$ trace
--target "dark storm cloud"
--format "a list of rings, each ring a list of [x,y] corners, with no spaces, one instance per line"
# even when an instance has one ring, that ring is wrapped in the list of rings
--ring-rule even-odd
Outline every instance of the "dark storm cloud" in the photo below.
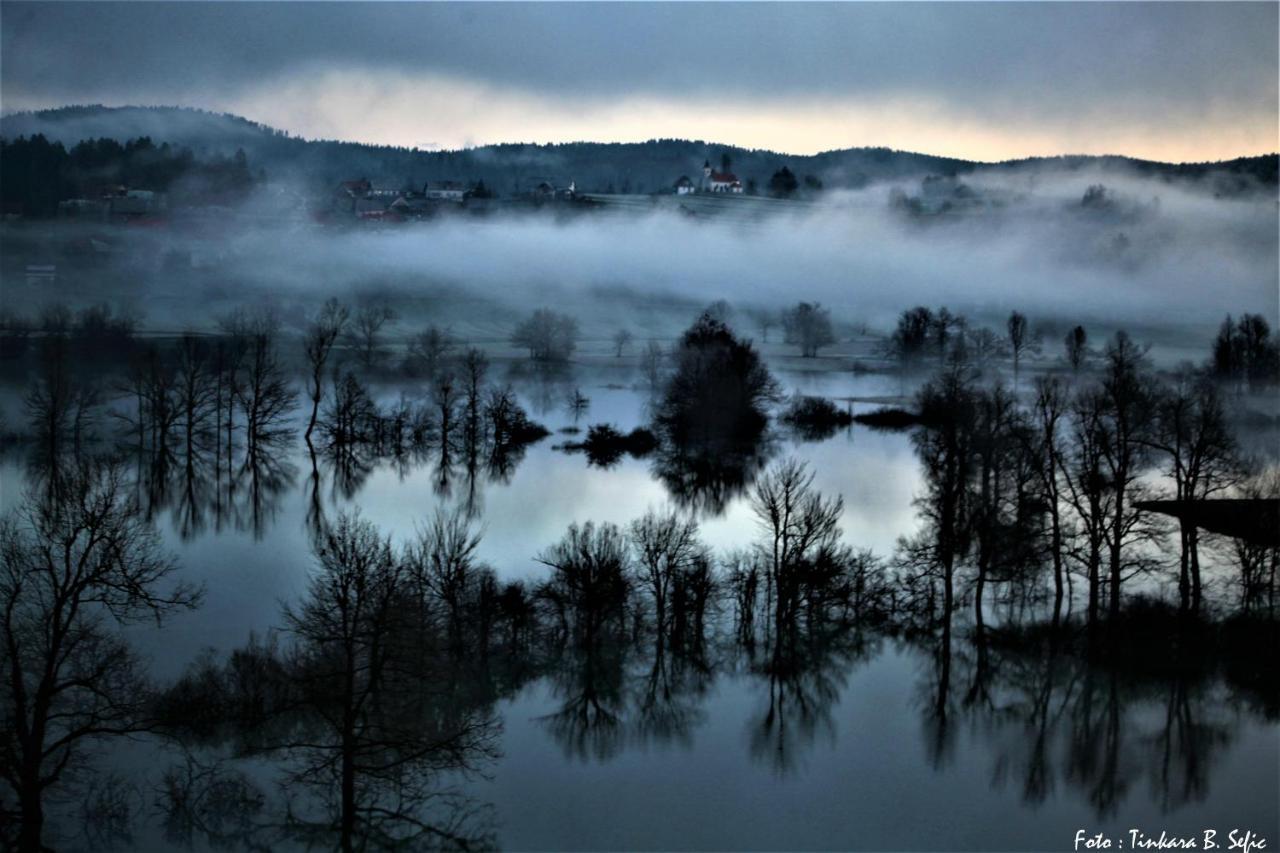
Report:
[[[1276,3],[1073,4],[585,4],[115,3],[4,3],[3,7],[3,83],[5,95],[62,99],[147,99],[194,96],[248,85],[302,68],[339,64],[405,72],[431,71],[496,85],[560,94],[797,96],[922,92],[1020,110],[1061,110],[1111,98],[1164,106],[1213,100],[1261,106],[1276,101]]]

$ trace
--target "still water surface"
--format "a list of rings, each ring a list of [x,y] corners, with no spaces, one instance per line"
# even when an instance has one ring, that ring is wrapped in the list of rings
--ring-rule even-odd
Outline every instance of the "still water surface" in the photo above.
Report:
[[[1251,828],[1279,843],[1280,733],[1274,716],[1221,682],[1132,684],[1018,649],[995,650],[981,665],[961,649],[941,702],[937,657],[918,644],[868,634],[826,651],[791,682],[769,676],[740,650],[715,647],[693,668],[631,648],[601,663],[572,658],[497,701],[499,756],[477,775],[449,781],[483,809],[501,847],[532,850],[656,849],[1069,849],[1078,828],[1119,837],[1133,827],[1154,835]],[[299,439],[279,456],[268,487],[238,495],[197,522],[180,509],[157,507],[155,518],[186,577],[206,586],[203,608],[177,617],[163,629],[130,628],[160,683],[177,677],[204,648],[224,653],[280,628],[281,604],[299,599],[312,569],[307,514],[318,504],[329,517],[356,508],[401,542],[440,505],[469,504],[485,531],[479,554],[503,578],[540,579],[547,570],[533,558],[574,520],[625,523],[672,499],[650,460],[627,458],[605,470],[558,448],[562,428],[608,421],[626,430],[645,422],[646,395],[607,370],[575,376],[571,383],[517,385],[526,407],[554,433],[530,449],[503,483],[425,464],[403,467],[381,462],[354,483],[310,459]],[[812,465],[818,490],[845,498],[842,525],[846,542],[886,557],[918,524],[912,502],[923,483],[909,435],[854,427],[817,443],[777,435],[773,456],[797,455]],[[871,398],[901,393],[900,382],[878,376],[781,373],[784,387],[837,397]],[[759,532],[744,495],[701,517],[701,537],[718,552],[748,545]],[[111,748],[107,758],[150,801],[160,769],[176,756],[152,741]],[[173,846],[148,808],[125,847],[157,851]],[[20,501],[26,466],[19,454],[0,464],[0,497],[7,508]],[[560,714],[587,689],[602,712],[585,721]],[[68,807],[59,834],[69,847],[91,848]],[[576,418],[562,402],[571,388],[580,386],[591,406]],[[269,780],[272,769],[262,764],[252,773]]]

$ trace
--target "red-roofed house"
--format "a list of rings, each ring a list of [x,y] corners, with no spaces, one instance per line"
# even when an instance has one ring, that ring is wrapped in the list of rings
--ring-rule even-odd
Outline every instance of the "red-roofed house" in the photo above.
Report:
[[[734,173],[713,171],[709,161],[705,161],[703,169],[704,175],[704,187],[706,191],[726,193],[743,193],[743,185]]]

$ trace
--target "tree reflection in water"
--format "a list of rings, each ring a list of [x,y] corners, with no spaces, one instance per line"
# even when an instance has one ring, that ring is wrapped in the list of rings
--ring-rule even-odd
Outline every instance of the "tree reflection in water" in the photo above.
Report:
[[[579,525],[539,556],[552,570],[543,583],[501,582],[479,561],[465,509],[421,529],[418,541],[399,551],[358,516],[312,517],[317,569],[310,593],[284,611],[279,631],[219,659],[205,657],[158,699],[156,716],[187,755],[165,774],[160,802],[171,841],[257,849],[321,843],[347,849],[468,847],[493,845],[495,815],[460,783],[497,761],[498,705],[532,683],[546,681],[556,704],[538,722],[570,760],[608,763],[627,750],[655,745],[691,749],[710,718],[709,698],[722,678],[744,682],[757,697],[745,744],[752,759],[779,777],[803,776],[809,757],[833,743],[839,729],[836,710],[857,668],[894,644],[924,664],[917,702],[926,758],[941,771],[967,737],[990,760],[992,787],[1012,787],[1030,805],[1073,791],[1101,817],[1116,815],[1144,778],[1161,807],[1173,811],[1207,796],[1214,765],[1232,743],[1244,710],[1275,708],[1275,680],[1251,666],[1275,626],[1234,617],[1225,622],[1188,621],[1173,607],[1135,598],[1104,638],[1125,636],[1125,643],[1104,645],[1078,618],[1046,616],[976,621],[972,585],[956,581],[968,563],[957,554],[954,598],[947,613],[941,547],[960,538],[939,536],[934,514],[891,564],[842,545],[830,499],[816,493],[803,465],[780,463],[756,481],[752,499],[762,523],[760,541],[719,568],[698,539],[697,526],[656,511],[630,527]],[[42,487],[57,493],[65,475],[47,468]]]
[[[1250,716],[1274,720],[1280,703],[1271,652],[1278,636],[1265,576],[1253,570],[1239,611],[1232,590],[1203,603],[1187,590],[1174,604],[1100,571],[1107,529],[1121,529],[1122,563],[1148,574],[1157,563],[1147,546],[1157,528],[1137,521],[1095,471],[1089,443],[1111,440],[1105,399],[1085,395],[1054,417],[1029,418],[1001,388],[980,388],[968,366],[956,361],[924,389],[918,402],[928,424],[912,437],[924,480],[916,504],[920,526],[884,561],[842,542],[840,499],[818,493],[806,465],[792,459],[767,467],[772,448],[764,430],[705,428],[702,406],[669,397],[655,471],[668,487],[675,508],[653,512],[628,527],[583,522],[540,553],[545,580],[504,582],[477,559],[472,526],[481,509],[479,479],[508,477],[532,431],[508,391],[438,389],[431,414],[403,406],[320,424],[320,447],[311,449],[307,524],[316,544],[312,587],[283,609],[277,631],[218,658],[208,655],[156,697],[131,668],[117,728],[88,735],[157,730],[186,751],[163,779],[160,800],[171,842],[259,849],[322,844],[343,849],[482,847],[496,843],[495,814],[464,791],[498,759],[499,704],[536,681],[548,685],[554,704],[538,723],[569,759],[601,763],[650,745],[694,748],[717,682],[734,679],[756,696],[745,739],[750,758],[779,777],[802,776],[809,758],[836,738],[838,705],[858,667],[892,646],[922,667],[914,701],[927,763],[942,772],[961,748],[987,757],[992,788],[1014,790],[1031,806],[1064,796],[1080,798],[1101,818],[1116,816],[1146,781],[1155,803],[1171,812],[1208,797],[1218,764]],[[224,429],[233,392],[240,412],[252,390],[213,387],[207,417],[176,417],[150,395],[182,384],[153,359],[137,370],[139,412],[130,491],[122,477],[112,505],[135,534],[166,510],[183,536],[231,528],[262,534],[295,478],[265,399],[253,418]],[[368,522],[326,508],[355,498],[376,465],[432,464],[441,489],[466,482],[461,508],[422,528],[416,541],[399,549]],[[57,426],[27,459],[34,500],[54,511],[75,496],[87,442]],[[760,536],[729,556],[717,557],[700,541],[695,520],[748,493]],[[34,563],[10,559],[5,594],[28,622],[6,618],[6,633],[35,638],[43,600],[31,597]],[[708,320],[683,353],[692,378],[714,376],[723,356],[746,357]],[[10,772],[4,809],[37,812],[29,790],[42,782]],[[85,814],[105,834],[114,834],[123,801],[103,793]],[[258,365],[238,368],[272,386],[270,350],[258,341]],[[39,553],[25,538],[52,535],[36,525],[13,539],[13,555]],[[121,648],[103,613],[92,625],[105,648]],[[6,720],[21,717],[22,692],[5,687]],[[768,390],[749,369],[752,384],[730,404]],[[1073,612],[1073,574],[1087,604]]]
[[[264,844],[280,839],[323,841],[345,850],[466,848],[493,844],[484,811],[445,783],[446,775],[478,773],[493,759],[498,723],[488,691],[475,689],[488,680],[456,654],[455,646],[437,631],[435,619],[424,619],[423,601],[431,594],[412,571],[412,555],[398,556],[374,527],[357,517],[343,515],[317,537],[314,549],[318,569],[307,595],[298,605],[285,607],[279,643],[251,644],[222,663],[207,659],[164,695],[160,710],[174,737],[191,747],[228,747],[236,758],[272,758],[284,777],[285,801],[261,808],[245,777],[188,767],[171,770],[164,808],[181,832],[196,826],[220,827],[227,819],[204,811],[199,804],[226,802],[276,816],[248,821],[250,832]],[[233,823],[245,826],[244,814]]]

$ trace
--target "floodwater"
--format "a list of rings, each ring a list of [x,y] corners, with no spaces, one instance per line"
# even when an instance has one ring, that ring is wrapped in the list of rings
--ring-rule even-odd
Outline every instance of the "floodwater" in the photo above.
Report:
[[[1280,736],[1275,707],[1220,675],[1136,681],[1016,644],[978,649],[959,631],[944,668],[934,645],[868,629],[808,649],[801,663],[782,674],[728,639],[714,640],[693,660],[642,645],[590,654],[569,651],[524,678],[495,679],[491,711],[498,724],[493,753],[468,774],[441,773],[435,782],[465,801],[493,844],[517,850],[777,850],[1071,850],[1078,829],[1129,841],[1128,831],[1202,838],[1204,830],[1252,830],[1280,844]],[[478,554],[503,579],[540,580],[549,571],[534,558],[576,520],[625,524],[650,509],[679,502],[650,459],[625,457],[610,468],[597,467],[558,446],[579,437],[559,430],[609,422],[625,430],[645,423],[647,396],[623,370],[602,368],[550,383],[515,381],[523,403],[553,434],[529,448],[504,480],[431,463],[376,462],[360,477],[311,459],[299,437],[286,445],[255,484],[201,492],[222,497],[184,503],[180,486],[159,500],[144,495],[184,577],[205,586],[202,608],[175,616],[164,626],[127,628],[160,684],[177,678],[205,648],[224,654],[281,628],[281,607],[302,597],[313,568],[308,518],[318,505],[327,516],[357,509],[400,543],[439,506],[467,506],[484,530]],[[771,459],[795,455],[809,463],[821,493],[843,496],[843,540],[885,558],[920,525],[913,503],[924,483],[909,434],[854,427],[808,443],[780,432],[769,447]],[[155,805],[161,774],[181,758],[176,749],[146,738],[108,747],[99,757],[129,786],[134,818],[117,849],[249,849],[252,832],[219,842],[207,827],[179,839],[166,829]],[[701,536],[717,553],[750,545],[760,534],[745,494],[730,494],[720,505],[698,508]],[[781,373],[784,388],[840,398],[877,398],[900,393],[899,381],[875,375]],[[73,802],[52,807],[49,832],[60,850],[110,847]],[[27,461],[16,451],[0,463],[0,498],[7,509],[20,502]],[[268,760],[245,760],[241,770],[270,787],[279,776]],[[260,849],[306,849],[306,841],[272,834]],[[591,402],[576,417],[564,400],[577,387]]]

